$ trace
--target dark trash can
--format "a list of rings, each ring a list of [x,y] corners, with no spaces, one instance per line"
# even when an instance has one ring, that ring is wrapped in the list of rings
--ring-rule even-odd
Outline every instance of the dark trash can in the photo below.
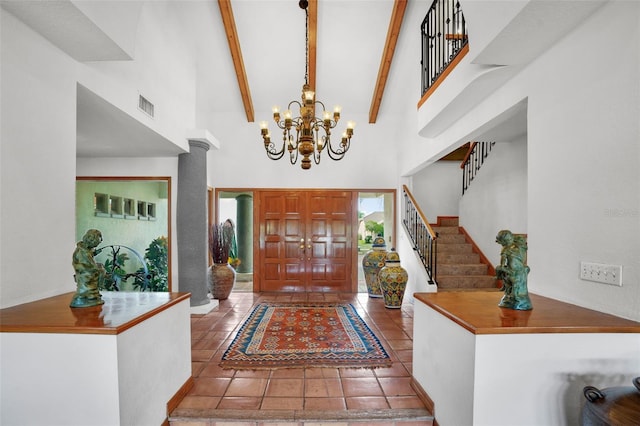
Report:
[[[584,395],[587,400],[584,405],[581,414],[581,426],[621,426],[640,425],[640,377],[636,377],[632,382],[635,387],[628,386],[612,387],[601,390],[592,386],[586,386],[583,390]]]

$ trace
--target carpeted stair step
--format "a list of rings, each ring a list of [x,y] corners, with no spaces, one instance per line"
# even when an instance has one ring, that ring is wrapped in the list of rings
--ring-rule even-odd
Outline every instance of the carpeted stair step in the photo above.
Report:
[[[437,277],[438,289],[457,288],[480,288],[489,289],[496,288],[496,278],[488,275],[467,275],[463,276],[451,275],[442,275],[438,273]]]
[[[433,231],[437,233],[438,235],[445,234],[457,234],[459,233],[459,229],[457,226],[453,227],[432,226]]]
[[[444,244],[462,244],[466,243],[465,236],[459,233],[439,233],[437,240],[439,245]]]
[[[439,226],[450,227],[458,227],[459,225],[459,218],[457,217],[440,217],[438,221]]]
[[[472,245],[465,243],[455,243],[453,244],[438,244],[437,248],[439,256],[442,253],[473,253]]]
[[[456,264],[449,264],[439,265],[437,268],[437,272],[439,276],[460,275],[487,275],[488,269],[487,265],[481,263],[477,263],[465,264],[458,263]]]
[[[480,263],[480,258],[479,254],[475,253],[444,253],[438,252],[437,259],[437,266],[439,269],[441,265],[458,263],[459,264],[465,264]]]

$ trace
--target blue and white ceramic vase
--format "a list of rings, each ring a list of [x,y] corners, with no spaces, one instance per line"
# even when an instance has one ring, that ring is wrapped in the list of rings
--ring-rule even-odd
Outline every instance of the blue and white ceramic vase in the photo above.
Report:
[[[378,280],[380,285],[386,308],[401,308],[408,279],[408,273],[400,264],[400,257],[394,248],[387,253],[385,265],[378,273]]]
[[[362,265],[363,269],[369,297],[376,298],[381,298],[382,294],[378,280],[378,273],[385,264],[385,260],[387,254],[385,241],[383,237],[376,237],[373,241],[372,249],[365,254],[362,261]]]

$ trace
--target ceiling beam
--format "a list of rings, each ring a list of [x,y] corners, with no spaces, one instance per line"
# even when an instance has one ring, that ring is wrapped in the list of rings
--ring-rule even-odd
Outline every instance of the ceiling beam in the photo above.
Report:
[[[316,63],[317,41],[317,0],[309,0],[308,9],[309,22],[308,59],[308,83],[312,90],[316,91]]]
[[[248,122],[254,122],[254,111],[248,82],[245,69],[240,45],[230,0],[218,0],[220,10],[235,70],[239,88],[245,111]]]
[[[389,26],[375,87],[371,103],[369,115],[369,123],[376,123],[377,117],[382,100],[386,83],[389,73],[394,54],[397,41],[400,32],[407,3],[407,0],[395,0]]]

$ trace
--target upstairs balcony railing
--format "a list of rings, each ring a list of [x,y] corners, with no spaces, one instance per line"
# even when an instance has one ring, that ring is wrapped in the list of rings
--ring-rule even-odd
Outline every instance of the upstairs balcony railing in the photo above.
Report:
[[[420,96],[424,96],[429,89],[444,73],[468,43],[467,28],[465,19],[459,1],[455,0],[434,0],[421,25],[422,41],[422,92]]]
[[[465,193],[476,176],[479,170],[495,144],[495,142],[474,142],[471,143],[468,151],[460,166],[463,170],[462,189],[462,195]]]
[[[434,284],[436,280],[437,236],[429,224],[426,218],[407,187],[403,184],[403,198],[402,221],[403,225],[412,242],[414,250],[417,252],[422,262],[429,277],[429,283]]]

